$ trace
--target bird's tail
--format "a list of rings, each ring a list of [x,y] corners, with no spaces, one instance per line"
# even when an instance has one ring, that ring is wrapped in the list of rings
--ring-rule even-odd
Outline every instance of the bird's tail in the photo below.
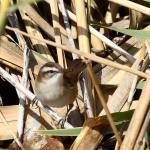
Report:
[[[73,86],[77,83],[79,74],[86,68],[88,63],[90,63],[90,61],[80,59],[76,59],[72,61],[69,65],[68,69],[65,70],[68,72],[64,73],[64,79],[68,82],[66,83],[70,83],[71,86]]]
[[[77,74],[79,74],[86,68],[88,63],[90,63],[90,61],[88,60],[78,59],[74,59],[76,60],[71,61],[71,63],[70,63],[68,68],[69,70],[77,72]]]

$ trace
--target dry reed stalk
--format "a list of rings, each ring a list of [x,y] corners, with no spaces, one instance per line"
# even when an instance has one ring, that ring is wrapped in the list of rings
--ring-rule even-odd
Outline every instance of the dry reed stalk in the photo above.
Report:
[[[126,111],[130,110],[130,107],[132,102],[133,96],[135,92],[135,89],[139,78],[136,74],[133,80],[130,92],[128,98],[127,102],[126,102],[124,111]],[[136,69],[140,71],[142,69],[146,70],[145,69],[145,68],[146,67],[142,68],[143,63],[143,59],[146,59],[144,58],[146,50],[145,45],[143,45],[142,49],[140,54],[142,54],[136,59],[140,62],[139,63]],[[123,131],[120,132],[120,136],[122,136],[124,130],[123,130],[125,126],[126,122],[127,121],[123,121],[123,123],[121,125],[121,130]],[[119,146],[117,141],[115,148],[115,150],[119,150]]]
[[[86,19],[85,8],[83,1],[84,0],[76,0],[75,2],[76,8],[77,24],[78,37],[79,43],[79,49],[85,52],[90,53],[89,37],[87,25]],[[86,94],[84,90],[84,102],[86,113],[88,118],[94,117],[93,106],[93,96],[91,91],[93,90],[93,84],[89,74],[87,70],[88,69],[84,70],[83,75],[85,79],[85,84],[87,87],[87,92]]]
[[[132,103],[132,100],[135,92],[136,86],[138,82],[139,77],[137,76],[135,76],[133,80],[133,81],[129,95],[126,105],[126,110],[128,111],[129,110]],[[138,71],[138,66],[137,69]],[[141,68],[140,67],[140,69],[141,69]],[[140,70],[139,69],[139,71],[140,71]]]
[[[43,39],[40,39],[34,36],[30,36],[30,35],[26,33],[10,27],[8,26],[4,27],[9,30],[18,32],[25,36],[36,39],[37,40],[44,42],[49,45],[56,46],[54,47],[59,47],[69,52],[77,54],[86,58],[95,62],[104,64],[112,67],[117,68],[121,70],[123,70],[137,75],[144,78],[147,78],[148,76],[147,74],[136,70],[128,67],[126,66],[121,65],[105,59],[103,58],[101,58],[97,56],[91,55],[93,54],[86,53],[82,51],[77,50],[79,49],[75,49],[68,47],[67,47],[63,45],[57,44],[54,42]]]
[[[96,30],[92,27],[88,25],[89,31],[94,35],[105,43],[109,46],[111,47],[119,53],[126,58],[131,62],[133,63],[135,60],[135,58],[125,51],[120,47],[118,46],[110,40]],[[78,22],[76,20],[76,16],[68,10],[66,10],[68,17],[72,20],[76,22]],[[59,8],[61,12],[61,8],[59,4]]]
[[[26,31],[27,29],[28,34],[39,37],[39,38],[43,39],[43,37],[38,27],[34,21],[25,13],[21,7],[20,6],[19,11],[25,25]],[[46,44],[42,42],[34,40],[35,39],[31,39],[32,44],[36,51],[49,60],[53,62],[54,62],[54,60]]]
[[[20,83],[19,79],[17,75],[17,72],[13,70],[11,70],[11,76]],[[20,96],[20,92],[16,87],[16,91],[19,99]]]
[[[60,0],[61,7],[62,11],[63,18],[64,20],[64,24],[65,24],[68,37],[70,45],[72,48],[76,48],[75,45],[72,34],[69,23],[67,15],[65,9],[63,0]],[[73,59],[79,58],[80,57],[76,54],[72,53]]]
[[[27,87],[28,75],[29,59],[29,50],[27,46],[26,42],[23,36],[19,33],[15,32],[19,45],[19,46],[24,52],[24,64],[22,76],[22,84],[25,88]],[[18,134],[18,138],[22,140],[23,136],[24,122],[25,109],[25,105],[26,101],[25,102],[26,96],[22,93],[21,92],[19,101],[18,120],[18,128],[17,130]],[[10,12],[8,13],[7,14],[8,18],[10,23],[12,27],[17,28],[18,30],[20,29],[19,24],[16,13],[14,12]],[[11,5],[13,5],[13,1],[11,0]]]
[[[146,142],[145,137],[142,142],[143,143],[139,149],[140,150],[145,150]]]
[[[146,45],[149,51],[150,51],[150,46],[149,42],[147,38],[145,38]]]
[[[91,35],[91,41],[92,47],[96,49],[103,50],[105,49],[104,46],[103,42],[98,38],[92,34]]]
[[[140,146],[140,142],[142,142],[146,131],[149,124],[150,118],[150,106],[149,108],[144,121],[141,129],[139,133],[138,137],[134,146],[134,150],[136,150],[140,149],[141,145]],[[143,144],[142,143],[142,145],[143,145]]]
[[[51,0],[50,3],[52,17],[53,21],[53,25],[55,34],[55,39],[56,43],[61,44],[61,37],[60,28],[59,19],[59,15],[58,8],[56,0]],[[56,50],[57,48],[58,60],[59,64],[63,67],[65,68],[67,67],[64,51],[62,49],[57,47]]]
[[[149,8],[136,3],[132,2],[128,0],[120,0],[122,1],[118,0],[108,0],[112,2],[126,7],[137,11],[147,15],[150,16],[150,9]]]
[[[4,59],[4,60],[8,61],[13,64],[15,64],[15,65],[20,67],[23,71],[22,67],[23,69],[23,53],[15,44],[3,42],[0,42],[1,47],[0,54],[0,58]],[[39,70],[42,65],[44,65],[47,61],[42,58],[41,59],[37,52],[32,51],[30,54],[30,62],[29,66],[32,70],[35,76],[37,76]]]
[[[24,120],[25,111],[26,97],[22,92],[20,95],[19,105],[18,116],[18,138],[21,139],[23,138]],[[22,85],[26,88],[27,88],[28,80],[28,76],[29,60],[29,50],[26,44],[25,43],[24,52],[24,66],[22,76]]]
[[[113,94],[113,96],[111,98],[107,103],[107,105],[111,113],[119,112],[125,103],[129,95],[130,90],[132,86],[133,81],[135,77],[135,75],[130,73],[127,73],[125,77],[118,87]],[[140,50],[141,52],[141,53],[139,57],[138,59],[137,57],[137,59],[132,66],[132,68],[136,69],[139,66],[139,62],[144,58],[145,52],[145,46]],[[102,111],[101,111],[100,115],[104,115],[105,114],[104,110]],[[147,62],[146,60],[145,62]],[[117,78],[119,78],[118,76]]]
[[[97,147],[101,142],[106,134],[108,130],[110,127],[108,120],[99,119],[93,118],[89,118],[91,119],[87,119],[83,125],[82,131],[80,133],[72,145],[71,144],[70,150],[93,150],[97,149]]]
[[[121,48],[122,48],[129,53],[136,59],[135,55],[136,56],[135,52],[136,53],[137,53],[139,48],[140,50],[143,45],[143,42],[144,40],[133,37],[132,37],[122,45],[121,44]],[[126,59],[119,55],[121,54],[117,53],[119,52],[113,51],[113,53],[111,53],[111,54],[107,56],[107,59],[111,60],[118,63],[123,64],[127,62],[127,59]],[[109,75],[110,69],[115,69],[113,68],[109,68],[109,67],[102,64],[98,64],[93,67],[94,71],[94,72],[98,73],[99,71],[99,74],[104,74],[104,77],[106,73],[106,77],[108,73]],[[149,31],[150,30],[150,26],[148,26],[142,30],[147,31]],[[105,82],[105,81],[103,82],[103,78],[101,82],[106,83]],[[105,68],[103,67],[108,67],[107,68],[107,69]],[[105,71],[108,70],[108,72]],[[104,68],[103,70],[102,68],[103,68]],[[101,68],[102,70],[101,72]],[[114,73],[116,73],[115,71]],[[120,25],[121,27],[121,24]]]
[[[46,33],[48,37],[54,40],[55,40],[55,35],[54,30],[52,26],[50,26],[50,24],[45,21],[37,12],[38,11],[34,11],[36,10],[31,7],[33,6],[28,5],[24,5],[24,7],[22,7],[23,11],[27,13],[27,14],[40,28]],[[68,46],[68,47],[70,46],[69,43],[68,38],[62,34],[61,33],[62,43],[62,44]],[[74,43],[77,45],[77,42]]]
[[[87,25],[86,19],[85,8],[83,1],[84,0],[76,0],[75,2],[76,8],[77,24],[78,37],[79,41],[79,48],[83,51],[89,53],[90,53],[89,37]]]
[[[134,80],[133,80],[132,86],[129,94],[129,97],[125,106],[125,110],[124,111],[127,111],[130,110],[130,107],[132,102],[132,99],[131,98],[133,98],[133,95],[135,90],[135,86],[137,85],[137,79],[138,79],[138,76],[135,76]],[[121,125],[122,132],[120,131],[121,133],[120,133],[120,136],[122,136],[124,130],[124,127],[126,123],[126,121],[125,121]],[[118,142],[116,143],[115,150],[119,150],[119,145],[118,145]],[[134,91],[133,90],[134,90]]]
[[[120,137],[122,137],[126,123],[126,121],[123,121],[119,132]],[[119,150],[120,146],[118,142],[118,140],[116,143],[115,150]]]
[[[13,28],[20,29],[18,20],[17,16],[15,12],[8,12],[7,15],[8,19],[10,23]],[[19,48],[23,50],[23,45],[27,44],[26,43],[24,38],[20,33],[14,32],[16,36],[18,42],[17,43],[19,47]],[[13,5],[13,1],[11,0],[10,1],[11,3],[11,7]]]
[[[150,120],[150,116],[149,118],[150,114],[150,106],[147,113],[143,124],[139,134],[135,144],[134,146],[134,150],[140,149],[141,147],[141,145],[139,143],[145,140],[143,138],[144,136],[146,131]],[[144,40],[146,41],[146,45],[148,49],[149,52],[150,48],[150,45],[147,38]],[[144,145],[143,143],[142,145]]]
[[[112,3],[110,2],[108,6],[108,9],[105,16],[106,23],[113,23],[115,21],[117,14],[119,10],[119,6],[120,7],[118,4]]]
[[[133,147],[136,141],[137,137],[139,134],[142,124],[142,123],[144,120],[144,118],[149,107],[150,93],[150,88],[149,84],[150,80],[150,74],[149,74],[143,89],[140,97],[138,105],[134,113],[129,126],[125,137],[120,149],[123,150],[129,150],[133,149]]]
[[[10,69],[6,66],[4,66],[5,70],[9,73]]]
[[[117,72],[114,72],[114,75],[106,82],[104,83],[107,84],[120,84],[123,80],[124,79],[126,74],[128,73],[122,70],[118,70]],[[140,50],[134,55],[134,59],[135,57],[136,59],[140,56],[141,52],[141,50]],[[132,65],[132,63],[128,61],[129,62],[127,62],[124,64],[122,65],[125,66],[131,67]],[[113,73],[109,72],[112,74],[113,74]],[[110,69],[109,67],[108,70]]]
[[[0,109],[0,116],[2,120],[6,126],[10,133],[11,134],[18,145],[22,150],[26,150],[24,149],[22,144],[13,132],[6,120],[3,115]]]
[[[73,39],[77,39],[77,27],[75,22],[73,20],[71,23],[71,31],[73,38]]]
[[[87,26],[85,14],[85,9],[83,1],[79,0],[77,0],[75,1],[76,5],[76,7],[77,9],[76,10],[77,22],[78,33],[79,45],[80,49],[84,49],[82,50],[88,53],[90,53],[89,41],[88,37]],[[87,67],[89,73],[92,79],[92,80],[97,92],[102,104],[104,109],[105,109],[109,122],[119,143],[120,146],[122,142],[120,136],[119,137],[117,129],[114,123],[110,113],[104,99],[101,91],[97,81],[95,77],[95,75],[92,68],[92,67],[90,63]],[[93,88],[93,84],[90,88],[90,89]],[[88,81],[89,83],[89,78]]]
[[[14,134],[17,136],[17,127],[18,111],[18,105],[11,105],[9,106],[0,106],[0,110],[2,113],[7,122],[11,128]],[[0,125],[1,129],[0,136],[1,134],[0,139],[1,140],[6,140],[13,139],[13,138],[9,131],[1,119],[0,117]]]
[[[11,63],[7,61],[0,58],[0,63],[1,63],[19,72],[23,72],[23,69],[22,68]]]
[[[89,64],[88,70],[89,72],[95,87],[100,100],[104,110],[105,110],[108,120],[112,128],[117,140],[119,144],[120,146],[122,142],[122,141],[119,135],[116,127],[114,123],[111,115],[106,103],[101,90],[99,85],[97,81],[94,73],[91,66]]]

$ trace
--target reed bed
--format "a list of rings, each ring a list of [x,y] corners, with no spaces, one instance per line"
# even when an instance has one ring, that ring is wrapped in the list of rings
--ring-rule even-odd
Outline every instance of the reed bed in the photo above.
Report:
[[[0,148],[5,149],[40,149],[56,149],[84,150],[88,149],[93,150],[103,149],[128,150],[149,149],[149,135],[150,131],[149,126],[149,112],[150,88],[149,83],[150,78],[149,69],[150,51],[149,36],[142,39],[150,30],[148,19],[149,19],[149,12],[150,2],[147,1],[143,2],[136,0],[132,2],[124,0],[120,1],[116,0],[103,1],[91,0],[70,0],[72,1],[54,0],[19,0],[15,1],[11,0],[0,0],[0,84],[0,128],[3,132],[0,132]],[[78,95],[75,101],[73,102],[74,106],[70,111],[64,124],[64,130],[59,124],[61,118],[66,112],[66,107],[58,108],[51,108],[42,104],[36,95],[35,90],[35,80],[41,67],[47,62],[54,62],[60,64],[63,68],[67,69],[71,60],[80,58],[84,59],[87,64],[87,68],[80,75],[78,85]],[[140,34],[143,35],[141,39],[137,38],[138,30],[141,30]],[[38,108],[32,105],[34,100]],[[130,33],[128,29],[134,29]],[[127,19],[129,24],[126,25]],[[116,26],[113,32],[112,29]]]

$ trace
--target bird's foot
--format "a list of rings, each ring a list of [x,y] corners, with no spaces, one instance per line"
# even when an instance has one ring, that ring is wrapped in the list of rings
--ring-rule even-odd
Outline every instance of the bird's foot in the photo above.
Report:
[[[57,125],[59,125],[60,123],[62,130],[64,127],[64,123],[65,125],[66,118],[70,110],[72,109],[73,105],[74,104],[70,104],[68,109],[68,106],[67,109],[67,113],[59,120]]]
[[[32,103],[32,108],[35,104],[36,106],[35,110],[36,109],[40,107],[37,106],[38,101],[39,101],[37,97],[35,96],[31,103]]]
[[[66,114],[58,121],[57,125],[60,125],[62,129],[64,129],[64,125],[66,121],[67,114]]]

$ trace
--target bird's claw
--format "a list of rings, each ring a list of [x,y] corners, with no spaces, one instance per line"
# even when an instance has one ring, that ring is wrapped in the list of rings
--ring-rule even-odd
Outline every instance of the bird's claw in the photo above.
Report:
[[[37,100],[39,99],[35,96],[33,100],[32,101],[32,108],[35,104],[37,106],[36,109],[38,108],[37,104],[39,100]]]
[[[74,104],[70,104],[69,106],[69,110],[67,106],[67,113],[58,121],[57,125],[59,125],[60,123],[62,130],[64,127],[64,123],[65,125],[66,118],[70,110],[72,109],[73,105]]]
[[[64,125],[66,121],[66,116],[68,115],[64,115],[58,122],[57,125],[59,125],[60,124],[62,129],[64,129]]]

